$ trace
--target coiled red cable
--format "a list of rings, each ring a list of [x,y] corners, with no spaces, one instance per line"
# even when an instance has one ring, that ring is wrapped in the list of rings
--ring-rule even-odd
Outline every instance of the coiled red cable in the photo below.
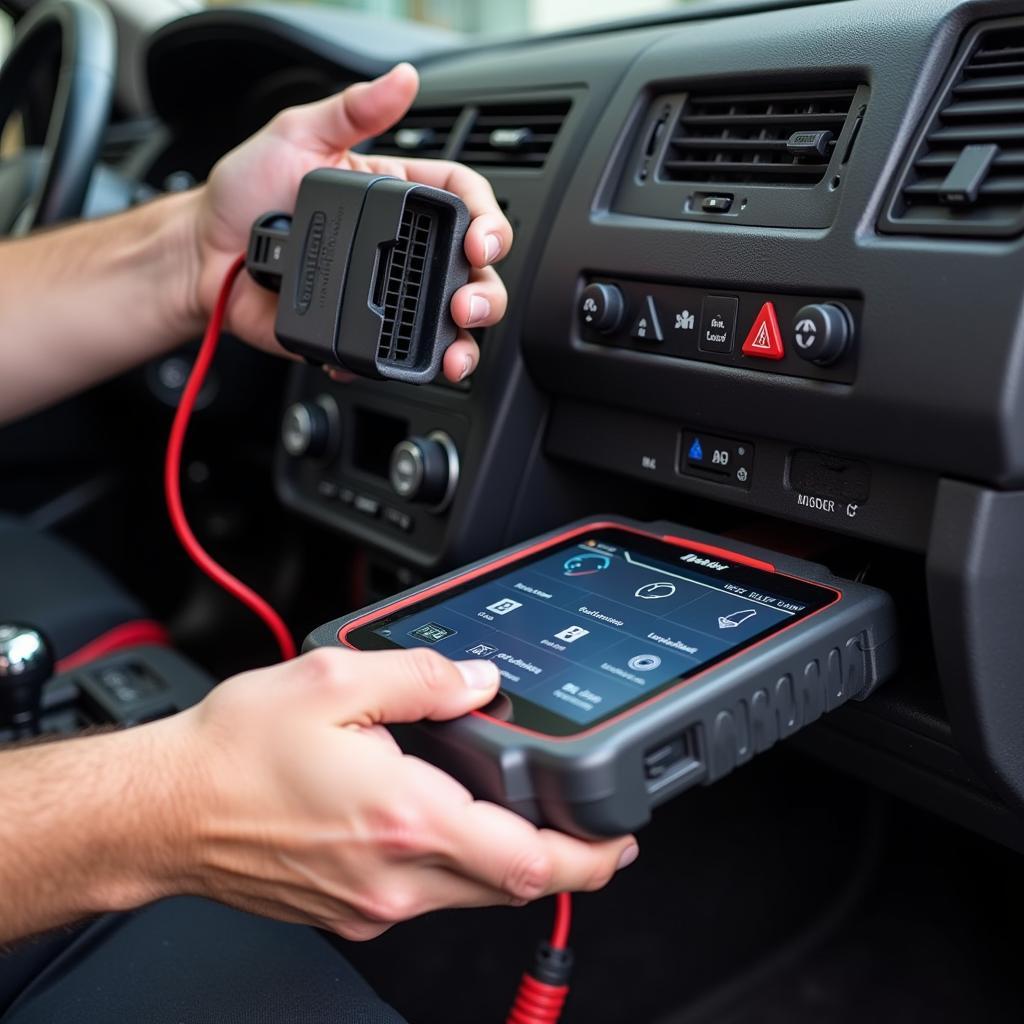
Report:
[[[245,264],[244,256],[239,256],[226,273],[194,364],[182,394],[171,428],[164,465],[164,484],[166,501],[172,526],[185,551],[203,573],[256,614],[267,626],[275,638],[283,660],[289,660],[297,654],[293,637],[279,614],[259,595],[216,562],[201,545],[189,525],[182,502],[180,480],[182,450],[190,418],[217,349],[227,305],[234,282]]]
[[[569,985],[555,986],[537,979],[529,973],[524,973],[512,1008],[506,1020],[506,1024],[558,1024],[569,990]]]

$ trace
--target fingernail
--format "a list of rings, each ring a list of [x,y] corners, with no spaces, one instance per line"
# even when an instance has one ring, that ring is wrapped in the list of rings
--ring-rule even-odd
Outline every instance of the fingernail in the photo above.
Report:
[[[467,326],[472,326],[480,323],[486,319],[489,315],[491,310],[491,304],[487,299],[480,295],[474,295],[470,298],[469,307],[469,316]]]
[[[492,662],[484,660],[467,660],[455,662],[456,667],[462,675],[467,687],[473,690],[493,690],[499,682],[499,674],[497,668]]]
[[[471,356],[467,355],[463,359],[463,368],[459,376],[459,381],[466,379],[471,373],[473,369],[473,360]]]
[[[494,234],[488,234],[485,239],[485,259],[488,264],[492,263],[499,256],[501,249],[501,241],[500,237]]]
[[[617,870],[621,870],[632,864],[637,858],[639,854],[639,849],[636,844],[632,844],[624,849],[618,861]]]

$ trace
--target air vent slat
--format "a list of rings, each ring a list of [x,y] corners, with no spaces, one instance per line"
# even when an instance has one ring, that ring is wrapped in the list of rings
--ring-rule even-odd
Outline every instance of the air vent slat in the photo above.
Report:
[[[981,120],[992,118],[1018,117],[1024,113],[1024,98],[1009,98],[1005,99],[977,100],[956,102],[951,104],[942,111],[941,117],[944,121]]]
[[[845,115],[812,113],[804,114],[795,113],[787,114],[737,115],[723,112],[722,114],[712,114],[686,115],[679,120],[682,125],[719,125],[730,126],[741,120],[745,125],[758,126],[792,125],[804,128],[812,128],[841,126],[845,120]]]
[[[718,174],[725,173],[746,173],[752,169],[761,175],[769,177],[820,179],[828,163],[815,163],[803,164],[795,163],[703,161],[666,161],[663,166],[664,170],[676,174],[680,177],[699,176],[704,173],[711,172]]]
[[[381,155],[436,157],[444,155],[453,129],[461,111],[459,107],[413,109],[394,127],[375,139],[372,145],[372,152]]]
[[[982,64],[994,61],[1004,61],[1008,58],[1019,58],[1024,59],[1024,45],[997,48],[980,48],[976,50],[972,58],[972,64]]]
[[[964,75],[965,79],[974,80],[994,76],[1004,76],[1024,72],[1024,59],[1020,60],[1002,62],[986,65],[973,65],[965,70]]]
[[[481,105],[459,151],[458,159],[466,164],[491,168],[541,169],[555,143],[562,124],[572,104],[567,100]]]
[[[962,144],[1024,140],[1024,120],[1020,124],[1006,125],[951,126],[935,130],[928,137],[929,144]]]
[[[724,138],[717,136],[704,136],[688,135],[686,141],[687,148],[697,150],[705,149],[719,151],[724,153],[736,150],[753,151],[764,153],[787,153],[788,132],[787,138],[781,139],[759,138]]]
[[[525,121],[524,114],[512,114],[503,115],[479,115],[474,124],[474,130],[489,130],[495,127],[504,126],[517,126]],[[552,134],[556,134],[561,125],[564,115],[535,115],[527,115],[530,126],[534,129],[547,126],[552,130]]]
[[[832,90],[798,91],[715,94],[701,95],[697,100],[702,106],[717,105],[732,105],[749,103],[761,105],[768,104],[814,104],[818,105],[832,101],[848,107],[854,94],[853,89],[836,89]]]
[[[936,151],[924,155],[916,161],[915,167],[919,169],[950,168],[955,165],[958,155],[958,150],[950,150],[946,151]],[[993,162],[993,169],[997,170],[1007,168],[1024,168],[1024,149],[1002,149]]]
[[[1024,228],[1024,19],[974,31],[959,55],[957,69],[938,102],[931,121],[903,179],[901,187],[883,220],[884,228],[926,234],[944,234],[985,236],[1017,234]]]
[[[984,78],[973,79],[962,82],[954,88],[953,94],[958,96],[984,94],[999,92],[1024,92],[1024,74],[1020,75],[1002,75]]]
[[[657,173],[662,180],[712,184],[721,182],[786,186],[813,186],[825,177],[837,141],[843,130],[856,92],[849,88],[827,88],[812,91],[805,87],[787,91],[704,95],[690,93],[681,108]]]

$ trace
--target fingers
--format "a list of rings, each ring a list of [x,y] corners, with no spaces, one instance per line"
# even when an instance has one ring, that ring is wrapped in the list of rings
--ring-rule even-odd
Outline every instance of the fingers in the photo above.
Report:
[[[452,192],[460,196],[468,208],[472,221],[466,237],[466,256],[474,267],[482,268],[496,262],[505,256],[511,246],[513,237],[511,225],[502,212],[489,182],[477,172],[463,165],[447,161],[420,159],[404,159],[408,179]]]
[[[468,332],[468,328],[478,328],[492,325],[500,321],[506,312],[508,297],[503,283],[493,268],[487,267],[473,271],[471,282],[458,290],[452,298],[451,307],[452,319],[462,328],[457,339],[446,352],[443,363],[444,374],[451,381],[458,382],[466,378],[476,370],[480,355],[477,343]]]
[[[389,722],[412,722],[424,719],[445,720],[463,715],[491,700],[498,689],[500,678],[494,663],[476,659],[454,663],[428,648],[380,652],[357,652],[321,648],[290,663],[313,685],[330,708],[332,716],[337,723],[368,726]]]
[[[457,290],[452,298],[451,311],[455,323],[461,327],[467,328],[488,326],[499,322],[504,315],[507,307],[507,293],[503,284],[493,268],[485,268],[475,272],[470,283]]]
[[[492,888],[500,890],[514,900],[531,901],[560,891],[589,891],[602,888],[618,870],[635,860],[638,849],[635,839],[630,836],[598,842],[585,842],[558,832],[538,829],[520,817],[493,804],[477,801],[470,804],[449,807],[445,823],[449,829],[449,855],[459,871]]]
[[[443,360],[443,368],[444,376],[453,383],[458,383],[472,374],[475,370],[479,360],[479,348],[474,339],[467,332],[460,332],[460,336],[446,351]]]
[[[278,117],[277,128],[295,141],[313,145],[324,151],[336,153],[381,133],[398,121],[407,111],[415,98],[419,85],[417,72],[410,64],[401,63],[373,81],[356,83],[339,94],[322,101],[290,109]]]

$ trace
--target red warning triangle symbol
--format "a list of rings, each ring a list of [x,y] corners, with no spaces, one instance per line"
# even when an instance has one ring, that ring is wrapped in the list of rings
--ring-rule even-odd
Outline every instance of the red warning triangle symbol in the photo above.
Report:
[[[744,355],[775,360],[784,358],[785,353],[782,339],[774,307],[772,302],[766,302],[762,307],[743,344],[741,350]]]

